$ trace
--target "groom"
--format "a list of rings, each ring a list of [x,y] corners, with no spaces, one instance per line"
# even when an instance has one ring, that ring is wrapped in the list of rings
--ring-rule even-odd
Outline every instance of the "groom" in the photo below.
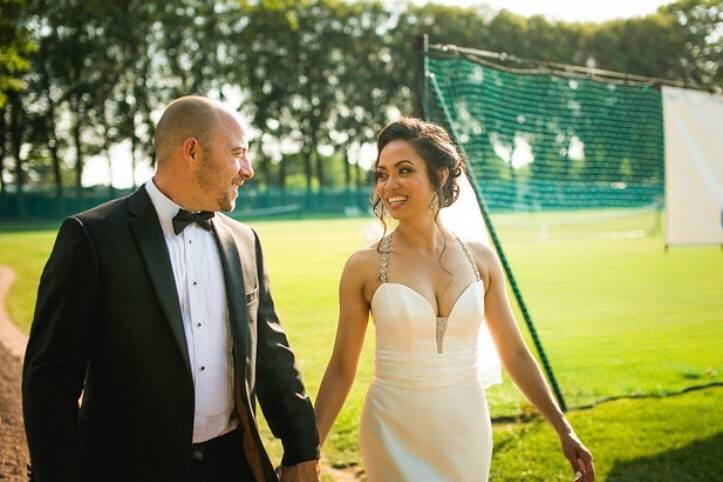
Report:
[[[289,345],[274,308],[258,236],[249,228],[218,212],[233,210],[240,186],[253,176],[245,133],[233,114],[209,99],[191,96],[175,100],[166,108],[156,128],[154,148],[157,162],[156,175],[135,193],[65,219],[41,278],[36,308],[25,359],[22,389],[26,430],[34,481],[212,482],[273,481],[278,480],[262,444],[254,417],[256,396],[272,431],[283,442],[282,481],[318,481],[319,442],[311,403],[306,394]]]

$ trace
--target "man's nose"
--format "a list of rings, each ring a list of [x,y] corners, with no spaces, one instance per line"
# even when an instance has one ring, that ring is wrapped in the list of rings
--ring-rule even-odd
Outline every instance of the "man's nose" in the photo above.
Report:
[[[246,180],[251,179],[254,175],[254,170],[251,162],[247,155],[245,156],[240,164],[239,175]]]

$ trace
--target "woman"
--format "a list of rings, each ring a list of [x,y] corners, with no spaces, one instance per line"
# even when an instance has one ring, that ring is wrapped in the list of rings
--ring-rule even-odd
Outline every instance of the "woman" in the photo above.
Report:
[[[360,449],[369,482],[487,481],[492,448],[491,422],[479,371],[478,339],[484,319],[508,374],[559,434],[563,452],[580,482],[594,481],[592,458],[557,405],[535,361],[522,339],[507,299],[502,270],[494,253],[482,244],[463,242],[438,222],[439,210],[452,204],[460,193],[456,179],[464,170],[463,158],[447,133],[439,127],[410,117],[388,124],[378,136],[378,156],[375,167],[374,210],[383,222],[386,211],[399,225],[374,246],[354,253],[347,262],[340,281],[340,317],[333,353],[321,384],[316,404],[317,426],[323,444],[355,378],[369,313],[373,316],[376,328],[375,376],[366,398],[360,422]]]

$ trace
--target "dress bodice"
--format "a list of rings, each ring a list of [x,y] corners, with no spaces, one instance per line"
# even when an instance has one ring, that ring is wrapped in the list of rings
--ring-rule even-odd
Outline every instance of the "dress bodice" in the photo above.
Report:
[[[382,258],[380,265],[380,283],[371,300],[371,312],[376,327],[375,376],[377,381],[419,386],[443,385],[478,379],[478,342],[484,317],[484,285],[465,245],[460,241],[477,279],[468,285],[457,298],[447,317],[438,317],[427,299],[415,290],[403,284],[387,281],[391,235],[384,239],[381,246]]]
[[[468,350],[475,347],[484,311],[483,284],[482,280],[475,280],[458,297],[446,319],[437,317],[428,301],[415,290],[403,284],[388,282],[382,283],[374,294],[371,303],[371,311],[376,329],[376,349],[388,350],[404,353],[417,353],[425,355],[441,355]],[[437,327],[442,323],[446,324],[441,343],[437,344]]]

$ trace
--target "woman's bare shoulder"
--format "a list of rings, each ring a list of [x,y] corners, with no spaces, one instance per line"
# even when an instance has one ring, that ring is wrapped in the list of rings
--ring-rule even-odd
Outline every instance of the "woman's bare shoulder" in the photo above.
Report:
[[[494,250],[485,244],[478,242],[468,242],[467,245],[471,255],[475,262],[486,286],[489,285],[490,277],[498,270],[499,262],[498,258]]]
[[[351,254],[347,260],[346,265],[348,267],[356,269],[362,269],[371,266],[377,266],[379,261],[380,254],[377,250],[375,245],[360,249]]]
[[[369,278],[375,277],[378,270],[380,259],[380,253],[377,251],[376,244],[360,249],[351,254],[347,260],[344,269],[344,276],[351,275],[361,279],[367,280]]]
[[[480,242],[466,242],[467,245],[474,259],[481,262],[488,262],[492,261],[496,259],[496,255],[493,249],[485,244]]]
[[[376,249],[376,244],[370,247],[359,249],[348,257],[342,276],[341,287],[342,291],[355,292],[360,293],[367,302],[371,299],[372,294],[378,284],[380,254]]]

